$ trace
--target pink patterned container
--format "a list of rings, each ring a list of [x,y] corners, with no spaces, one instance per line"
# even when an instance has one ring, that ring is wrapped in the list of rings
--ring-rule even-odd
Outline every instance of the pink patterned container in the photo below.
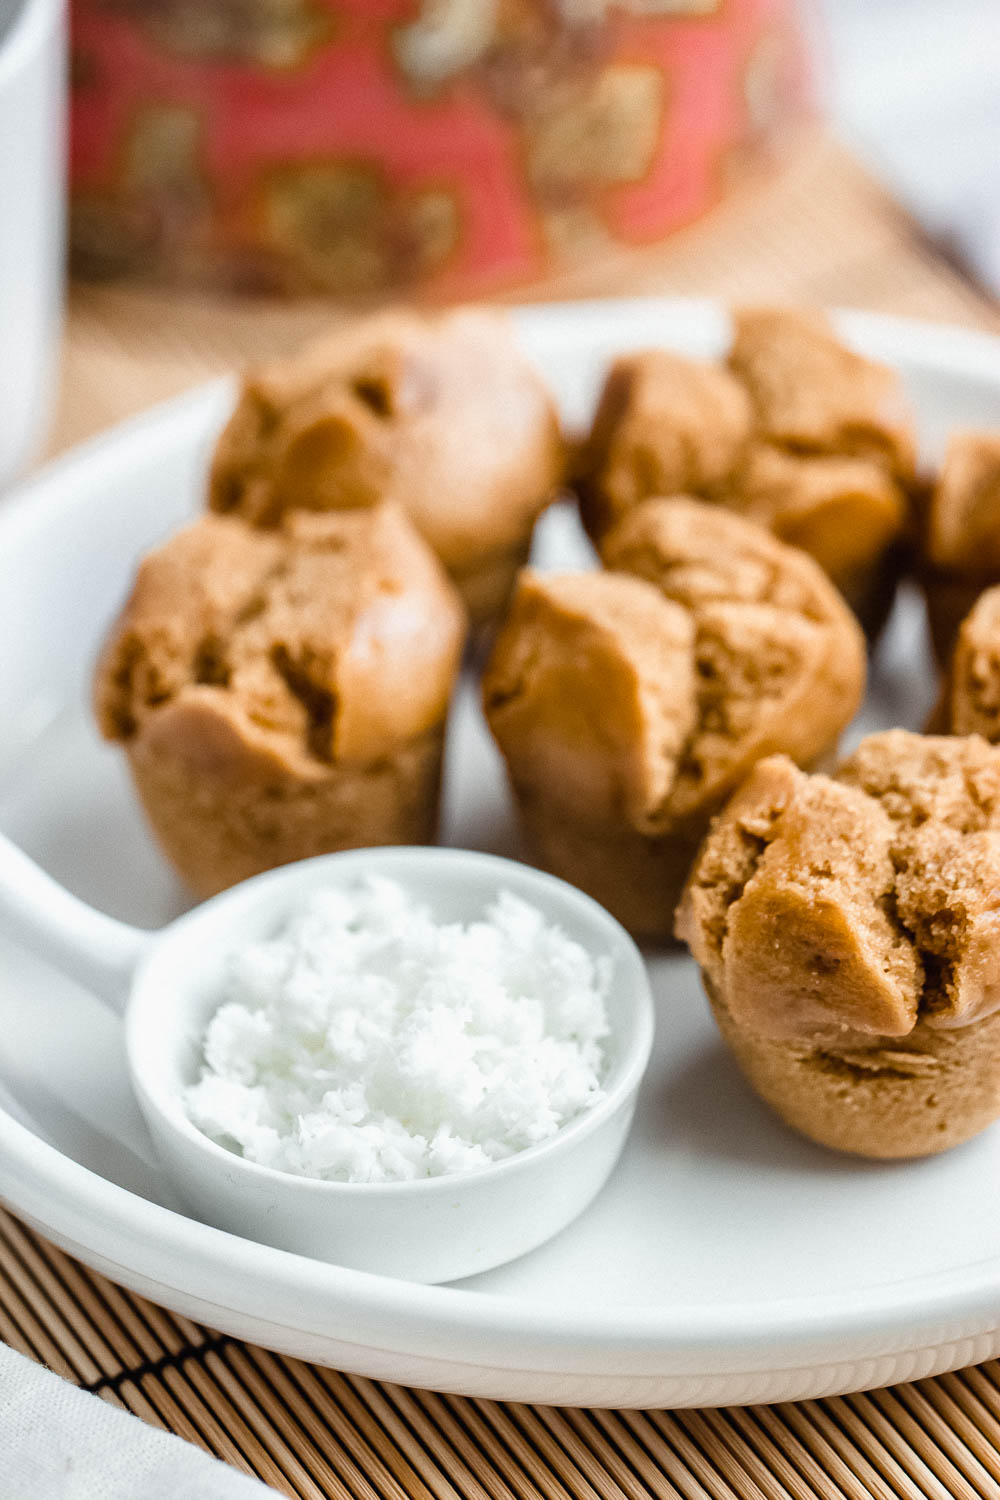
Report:
[[[92,275],[126,275],[270,291],[374,296],[400,290],[453,298],[526,285],[615,245],[648,245],[705,212],[803,102],[804,73],[793,0],[73,0],[72,238],[76,268]]]

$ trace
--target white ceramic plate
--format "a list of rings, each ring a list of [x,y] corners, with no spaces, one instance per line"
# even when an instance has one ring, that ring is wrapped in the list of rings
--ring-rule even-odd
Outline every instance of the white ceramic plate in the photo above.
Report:
[[[942,1158],[893,1166],[857,1162],[817,1149],[788,1132],[750,1095],[718,1043],[689,960],[652,958],[660,1037],[628,1148],[614,1179],[587,1214],[546,1248],[464,1284],[429,1288],[357,1273],[260,1246],[193,1221],[172,1202],[127,1087],[118,1026],[89,996],[7,945],[0,961],[0,1192],[13,1209],[66,1249],[120,1282],[214,1327],[314,1361],[394,1381],[520,1401],[630,1406],[728,1403],[796,1399],[926,1375],[1000,1353],[1000,1129]],[[0,825],[74,891],[120,917],[156,926],[179,910],[181,896],[143,830],[119,754],[97,741],[86,700],[95,649],[126,590],[137,555],[199,506],[206,453],[232,397],[225,383],[197,391],[91,443],[34,478],[0,509]],[[706,354],[723,347],[724,319],[711,305],[655,301],[541,307],[517,315],[522,340],[556,387],[571,421],[583,419],[609,354],[655,341]],[[862,348],[904,371],[931,448],[953,423],[1000,423],[1000,343],[969,333],[850,315],[842,328]],[[467,683],[456,709],[447,795],[447,841],[510,853],[512,820],[499,768]],[[921,723],[934,694],[919,603],[904,597],[877,662],[864,726]],[[539,541],[543,563],[574,561],[588,554],[567,510],[549,516]]]

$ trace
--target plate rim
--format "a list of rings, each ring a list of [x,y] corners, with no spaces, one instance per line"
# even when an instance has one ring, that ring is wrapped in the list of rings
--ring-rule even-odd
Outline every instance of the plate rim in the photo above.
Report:
[[[737,1372],[793,1367],[804,1370],[845,1354],[899,1352],[1000,1327],[1000,1253],[965,1264],[838,1293],[754,1301],[594,1306],[584,1309],[550,1306],[513,1295],[455,1287],[427,1287],[307,1259],[221,1231],[141,1197],[88,1169],[36,1135],[0,1105],[0,1197],[86,1261],[89,1256],[179,1296],[201,1298],[241,1316],[259,1316],[262,1283],[270,1297],[266,1319],[296,1330],[315,1329],[321,1311],[331,1339],[341,1338],[346,1314],[351,1343],[364,1316],[364,1347],[415,1358],[432,1354],[465,1364],[548,1373],[585,1372],[613,1352],[635,1369],[659,1374]],[[194,435],[232,397],[234,377],[213,379],[145,410],[75,446],[0,496],[0,542],[27,527],[50,525],[62,506],[73,507],[73,490],[65,481],[82,467],[125,461],[135,442],[176,441],[178,426]],[[1000,337],[979,330],[876,313],[834,309],[835,322],[849,338],[885,358],[1000,385]],[[644,297],[541,304],[507,309],[518,329],[548,341],[568,329],[569,322],[620,315],[649,324],[653,343],[658,323],[699,329],[721,326],[726,305],[715,299]],[[158,1270],[151,1272],[133,1259],[141,1250]],[[189,1268],[194,1263],[200,1290],[192,1290]],[[290,1307],[273,1318],[270,1308],[288,1302]],[[130,1246],[131,1264],[119,1259],[124,1246]]]

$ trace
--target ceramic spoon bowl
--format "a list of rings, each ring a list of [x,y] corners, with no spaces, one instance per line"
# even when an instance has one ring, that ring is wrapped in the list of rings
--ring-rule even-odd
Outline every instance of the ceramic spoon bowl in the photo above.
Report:
[[[370,849],[327,855],[271,871],[224,892],[153,934],[97,913],[59,886],[10,843],[0,837],[0,929],[87,985],[124,1015],[130,1080],[159,1154],[178,1191],[200,1219],[248,1238],[342,1265],[421,1282],[440,1282],[474,1274],[523,1254],[557,1233],[585,1208],[609,1177],[625,1141],[653,1037],[652,1002],[643,959],[627,933],[603,908],[567,883],[515,862],[480,853],[430,848]],[[612,966],[604,1096],[546,1141],[488,1166],[438,1177],[378,1184],[329,1182],[300,1177],[248,1161],[202,1134],[185,1113],[183,1091],[199,1077],[205,1027],[223,997],[227,967],[234,950],[272,935],[308,894],[372,874],[392,879],[430,906],[438,921],[472,921],[503,889],[523,898],[595,956],[607,954]]]

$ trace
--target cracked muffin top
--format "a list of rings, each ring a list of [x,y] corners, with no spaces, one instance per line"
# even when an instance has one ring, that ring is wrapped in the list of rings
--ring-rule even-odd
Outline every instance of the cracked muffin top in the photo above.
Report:
[[[994,959],[1000,931],[1000,751],[978,736],[946,739],[893,730],[867,737],[833,777],[804,774],[783,755],[762,761],[715,822],[695,864],[678,913],[677,926],[736,1025],[765,1038],[838,1048],[863,1045],[872,1038],[903,1038],[921,1021],[934,1029],[958,1028],[1000,1009],[1000,980]]]
[[[510,613],[499,635],[482,684],[486,717],[506,754],[512,750],[533,784],[549,789],[556,804],[579,807],[581,817],[600,820],[622,816],[634,826],[650,832],[669,816],[668,803],[683,751],[695,724],[696,692],[693,657],[694,625],[689,614],[646,582],[615,573],[542,574],[527,569],[520,575]]]
[[[441,315],[389,310],[335,331],[295,355],[246,373],[238,404],[217,445],[210,480],[210,507],[262,526],[273,526],[291,507],[322,511],[368,506],[384,498],[398,501],[450,570],[461,570],[484,552],[519,541],[551,495],[563,472],[562,444],[554,405],[539,376],[518,350],[503,316],[488,311],[459,310]]]
[[[205,733],[205,753],[210,755],[212,734],[226,732],[290,768],[313,773],[341,761],[365,761],[382,755],[438,724],[445,714],[464,639],[464,610],[435,557],[398,508],[384,507],[329,515],[291,514],[273,531],[257,531],[232,518],[206,516],[179,532],[142,561],[130,597],[105,646],[95,680],[98,723],[105,738],[130,743],[159,715],[187,716],[193,733]]]
[[[895,539],[904,523],[906,506],[901,488],[887,468],[871,458],[834,454],[800,455],[769,443],[755,443],[746,452],[725,494],[725,506],[771,530],[779,539],[808,552],[851,600],[859,574]]]
[[[864,688],[865,656],[861,632],[838,594],[811,559],[779,543],[758,527],[694,500],[649,501],[628,515],[605,541],[606,572],[568,575],[523,574],[508,619],[498,638],[482,687],[487,717],[522,786],[528,779],[582,820],[622,820],[641,833],[658,834],[707,815],[741,780],[756,760],[780,748],[808,765],[827,750],[855,711]]]
[[[580,453],[577,482],[586,529],[597,539],[631,508],[649,497],[686,493],[721,503],[769,527],[779,538],[806,548],[851,598],[865,586],[861,575],[901,532],[907,517],[906,486],[914,479],[915,441],[898,374],[845,348],[821,313],[787,308],[746,307],[733,312],[733,340],[727,364],[702,362],[660,349],[637,353],[616,361],[607,377],[591,432]]]
[[[580,502],[587,530],[598,537],[633,507],[648,497],[713,492],[728,479],[749,442],[752,426],[752,406],[746,389],[722,364],[696,361],[667,350],[648,350],[621,357],[613,363],[603,387],[589,436],[580,456]]]
[[[743,307],[733,312],[733,339],[728,361],[730,370],[746,385],[754,411],[756,437],[801,455],[829,453],[875,458],[903,477],[912,477],[915,461],[913,431],[898,375],[888,366],[866,359],[841,343],[824,314],[803,308]]]
[[[982,575],[1000,570],[1000,433],[968,430],[954,433],[950,439],[936,485],[930,497],[926,516],[925,545],[927,561],[934,567]]]

